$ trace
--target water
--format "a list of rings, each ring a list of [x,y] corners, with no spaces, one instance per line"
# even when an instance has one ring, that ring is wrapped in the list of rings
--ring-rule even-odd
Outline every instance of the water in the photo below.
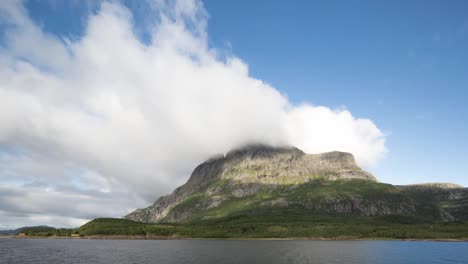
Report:
[[[150,240],[89,240],[67,239],[0,239],[0,263],[136,263],[204,263],[331,263],[342,263],[357,264],[370,263],[374,264],[379,263],[399,264],[404,263],[468,263],[468,243],[460,242],[412,242],[390,241],[242,241],[210,240],[170,240],[166,241]]]

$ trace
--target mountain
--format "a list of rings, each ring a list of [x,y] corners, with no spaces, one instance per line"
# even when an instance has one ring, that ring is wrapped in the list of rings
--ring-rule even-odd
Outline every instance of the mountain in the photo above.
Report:
[[[295,217],[332,216],[341,217],[385,217],[390,218],[398,216],[434,222],[463,221],[468,220],[468,189],[461,186],[450,184],[428,184],[404,186],[396,186],[378,182],[374,176],[358,167],[352,154],[341,152],[331,152],[311,155],[293,147],[273,147],[261,145],[250,145],[211,159],[197,166],[188,181],[168,195],[158,198],[153,205],[143,209],[138,209],[123,218],[148,223],[192,223],[232,219],[239,217],[262,218],[276,218],[288,221]]]
[[[22,227],[21,227],[17,229],[13,230],[0,230],[0,234],[3,235],[17,235],[25,230],[38,229],[54,229],[54,228],[47,226],[43,225],[38,226]]]
[[[0,235],[18,235],[16,234],[20,233],[21,227],[20,229],[10,230],[0,230]]]

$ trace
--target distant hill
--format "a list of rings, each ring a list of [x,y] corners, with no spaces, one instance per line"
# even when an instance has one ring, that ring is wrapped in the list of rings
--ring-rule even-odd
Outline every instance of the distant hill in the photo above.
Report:
[[[22,227],[21,227],[17,229],[11,230],[0,230],[0,234],[5,235],[16,235],[23,232],[24,230],[39,229],[55,229],[55,228],[44,225],[42,225],[38,226]]]
[[[0,235],[18,235],[16,234],[20,233],[20,229],[16,229],[14,230],[0,230]]]

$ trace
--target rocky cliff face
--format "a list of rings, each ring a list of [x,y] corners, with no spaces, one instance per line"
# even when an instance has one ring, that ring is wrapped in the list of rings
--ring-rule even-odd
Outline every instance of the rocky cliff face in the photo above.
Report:
[[[413,189],[409,192],[403,187],[398,188],[394,186],[377,182],[374,176],[358,167],[353,156],[343,152],[332,152],[313,155],[309,155],[294,147],[277,148],[265,146],[248,146],[209,160],[199,165],[193,172],[189,180],[169,195],[161,197],[152,205],[143,209],[139,209],[124,217],[127,219],[145,222],[184,222],[225,217],[237,214],[254,214],[284,208],[300,210],[304,213],[330,213],[357,214],[367,216],[390,215],[415,215],[419,213],[417,198],[420,191]],[[456,218],[431,203],[432,208],[438,218],[451,220]]]
[[[199,192],[204,192],[211,195],[209,204],[205,207],[213,208],[232,197],[238,198],[255,194],[259,190],[261,185],[269,186],[302,184],[317,178],[323,178],[331,180],[342,179],[362,179],[375,181],[374,177],[357,166],[353,156],[349,153],[333,152],[314,155],[307,155],[299,149],[291,147],[277,148],[262,146],[250,146],[232,151],[223,156],[217,157],[204,162],[195,169],[187,183],[178,188],[171,194],[160,198],[150,207],[143,209],[138,209],[124,218],[147,222],[158,222],[164,219],[177,221],[177,217],[170,216],[171,210],[188,197]],[[230,195],[221,195],[220,191],[225,191],[226,187],[232,188]]]

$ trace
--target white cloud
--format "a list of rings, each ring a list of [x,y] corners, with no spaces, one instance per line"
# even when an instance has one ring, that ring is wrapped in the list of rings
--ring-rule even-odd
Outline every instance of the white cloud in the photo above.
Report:
[[[133,32],[132,12],[115,2],[104,2],[99,12],[90,16],[85,34],[81,39],[70,41],[44,32],[28,18],[23,7],[12,1],[0,6],[0,19],[10,25],[5,36],[5,45],[0,51],[0,155],[0,182],[12,182],[18,186],[25,182],[40,183],[53,191],[40,197],[46,201],[62,197],[82,210],[79,214],[63,211],[71,219],[94,216],[93,212],[80,197],[67,197],[66,192],[56,191],[65,186],[77,188],[82,192],[93,190],[97,193],[106,193],[107,197],[120,197],[124,191],[130,196],[143,197],[147,204],[187,180],[192,169],[206,158],[246,143],[258,142],[276,145],[292,144],[310,153],[337,150],[352,152],[360,164],[366,166],[376,163],[385,153],[385,137],[370,120],[354,118],[348,110],[333,110],[325,107],[308,105],[292,106],[286,96],[279,93],[276,89],[249,75],[247,64],[233,55],[225,60],[218,58],[216,50],[207,45],[206,13],[199,1],[177,1],[172,6],[163,1],[153,1],[154,12],[159,12],[158,20],[151,24],[151,44],[142,43]],[[94,196],[95,207],[108,206],[115,216],[146,203],[134,197],[113,207],[102,196]],[[40,207],[45,215],[51,210],[47,207]],[[24,196],[24,202],[37,197]]]
[[[356,119],[348,110],[333,110],[326,107],[318,106],[303,105],[294,108],[287,113],[288,119],[287,128],[289,129],[290,141],[292,145],[298,146],[306,152],[311,153],[339,150],[350,152],[354,154],[358,163],[364,166],[369,166],[377,163],[383,156],[386,152],[384,136],[382,132],[368,119]]]

